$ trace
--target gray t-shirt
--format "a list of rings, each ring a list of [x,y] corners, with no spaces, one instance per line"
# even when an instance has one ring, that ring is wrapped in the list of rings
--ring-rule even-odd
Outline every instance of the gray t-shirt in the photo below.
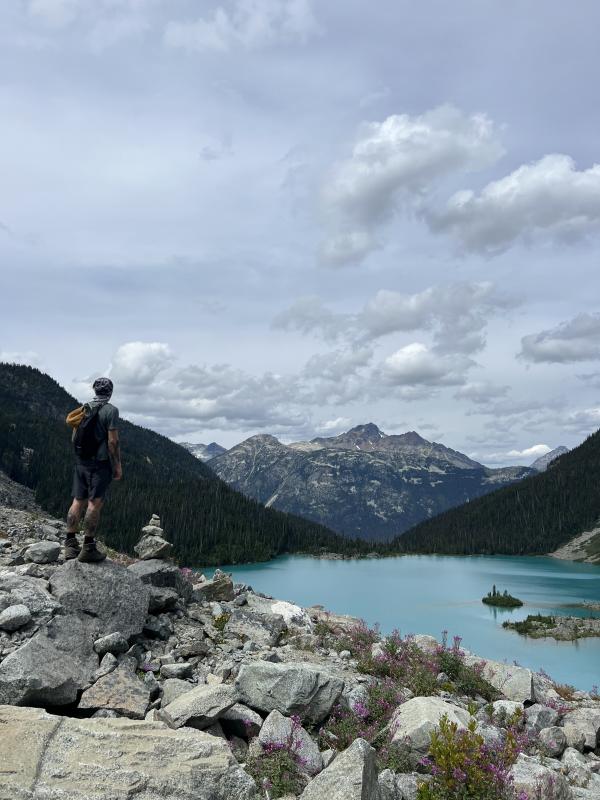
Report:
[[[108,443],[108,431],[118,429],[119,415],[118,408],[109,402],[102,406],[98,412],[98,416],[97,427],[98,431],[102,436],[102,440],[99,446],[95,461],[102,461],[109,460]]]

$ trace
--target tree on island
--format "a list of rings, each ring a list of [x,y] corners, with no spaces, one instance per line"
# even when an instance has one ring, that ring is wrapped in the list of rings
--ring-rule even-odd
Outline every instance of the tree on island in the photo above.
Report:
[[[519,607],[523,605],[523,602],[519,599],[510,595],[506,589],[502,593],[498,591],[494,583],[491,593],[489,591],[486,597],[482,598],[482,602],[489,605],[504,607]]]

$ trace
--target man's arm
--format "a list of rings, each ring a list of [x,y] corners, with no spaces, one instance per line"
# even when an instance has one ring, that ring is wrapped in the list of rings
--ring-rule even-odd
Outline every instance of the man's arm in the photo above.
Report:
[[[122,477],[122,471],[120,450],[118,430],[108,430],[108,446],[109,456],[112,468],[114,480],[120,480]]]

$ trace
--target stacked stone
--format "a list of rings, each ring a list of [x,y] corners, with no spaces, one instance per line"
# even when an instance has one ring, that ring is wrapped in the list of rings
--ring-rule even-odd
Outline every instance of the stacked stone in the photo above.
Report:
[[[158,559],[164,559],[169,556],[172,548],[172,544],[166,540],[159,518],[156,514],[153,514],[148,524],[142,528],[142,537],[134,549],[139,558],[143,560]]]

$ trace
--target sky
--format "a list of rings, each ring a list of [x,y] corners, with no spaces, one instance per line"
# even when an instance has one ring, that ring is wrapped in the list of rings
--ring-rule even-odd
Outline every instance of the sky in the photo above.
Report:
[[[356,424],[375,422],[386,434],[414,430],[491,466],[527,463],[557,445],[575,446],[600,426],[600,156],[598,84],[600,8],[595,0],[529,2],[478,0],[377,0],[28,0],[2,0],[0,18],[0,360],[34,364],[84,401],[94,376],[111,375],[121,415],[180,441],[234,443],[256,433],[272,433],[285,442],[339,433]]]

